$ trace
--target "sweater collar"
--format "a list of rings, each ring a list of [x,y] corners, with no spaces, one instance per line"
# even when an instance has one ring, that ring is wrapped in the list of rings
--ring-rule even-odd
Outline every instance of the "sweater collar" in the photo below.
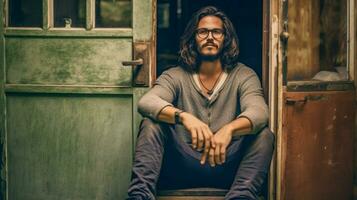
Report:
[[[191,83],[200,95],[212,103],[216,100],[219,95],[220,91],[224,88],[231,73],[229,73],[225,70],[222,75],[213,92],[211,96],[206,96],[200,85],[198,78],[198,74],[196,73],[191,73],[189,74],[191,82]]]

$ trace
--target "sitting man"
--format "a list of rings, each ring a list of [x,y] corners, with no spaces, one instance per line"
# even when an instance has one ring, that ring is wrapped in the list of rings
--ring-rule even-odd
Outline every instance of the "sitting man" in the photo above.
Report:
[[[132,173],[132,180],[128,190],[128,199],[135,199],[154,200],[157,188],[164,187],[168,188],[213,187],[230,189],[224,199],[258,199],[268,172],[274,148],[274,136],[266,126],[268,119],[268,109],[263,97],[260,81],[254,71],[243,64],[237,62],[239,52],[237,35],[231,22],[223,12],[214,7],[205,7],[198,11],[189,22],[181,39],[180,52],[180,65],[164,72],[157,80],[152,89],[139,100],[139,112],[146,118],[142,121],[138,137]]]

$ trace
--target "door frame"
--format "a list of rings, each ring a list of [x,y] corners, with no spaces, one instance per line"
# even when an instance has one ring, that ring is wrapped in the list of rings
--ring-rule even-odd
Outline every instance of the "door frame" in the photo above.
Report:
[[[277,25],[278,25],[276,16],[273,15],[275,10],[274,4],[276,1],[267,0],[262,2],[263,4],[263,11],[262,15],[263,19],[262,36],[262,85],[265,99],[268,103],[269,109],[269,123],[268,125],[271,131],[277,136],[277,100],[278,98],[277,93],[277,89],[278,84],[277,80],[277,68],[278,64],[276,59],[278,51],[277,47],[278,39],[276,36],[277,29]],[[275,148],[273,156],[270,167],[270,171],[268,177],[268,199],[276,199],[276,166],[276,148]]]

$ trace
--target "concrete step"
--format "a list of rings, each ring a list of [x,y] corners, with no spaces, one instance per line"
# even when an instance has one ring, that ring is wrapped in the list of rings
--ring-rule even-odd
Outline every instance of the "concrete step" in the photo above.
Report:
[[[160,200],[223,200],[225,195],[228,191],[228,190],[213,188],[193,188],[191,189],[168,190],[164,190],[158,191],[157,199]]]
[[[168,197],[158,197],[157,200],[224,200],[224,197],[205,196],[201,197],[195,196],[172,196]]]
[[[224,197],[228,190],[215,188],[190,188],[192,189],[187,189],[167,190],[162,190],[158,191],[157,198],[157,200],[224,200]],[[262,196],[258,199],[260,200],[264,200],[266,199]]]

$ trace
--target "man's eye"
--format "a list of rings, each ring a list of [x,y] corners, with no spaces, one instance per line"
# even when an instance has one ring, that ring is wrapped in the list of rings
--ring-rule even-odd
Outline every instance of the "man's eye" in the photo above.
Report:
[[[206,34],[207,32],[207,30],[199,30],[198,33],[201,34]]]

